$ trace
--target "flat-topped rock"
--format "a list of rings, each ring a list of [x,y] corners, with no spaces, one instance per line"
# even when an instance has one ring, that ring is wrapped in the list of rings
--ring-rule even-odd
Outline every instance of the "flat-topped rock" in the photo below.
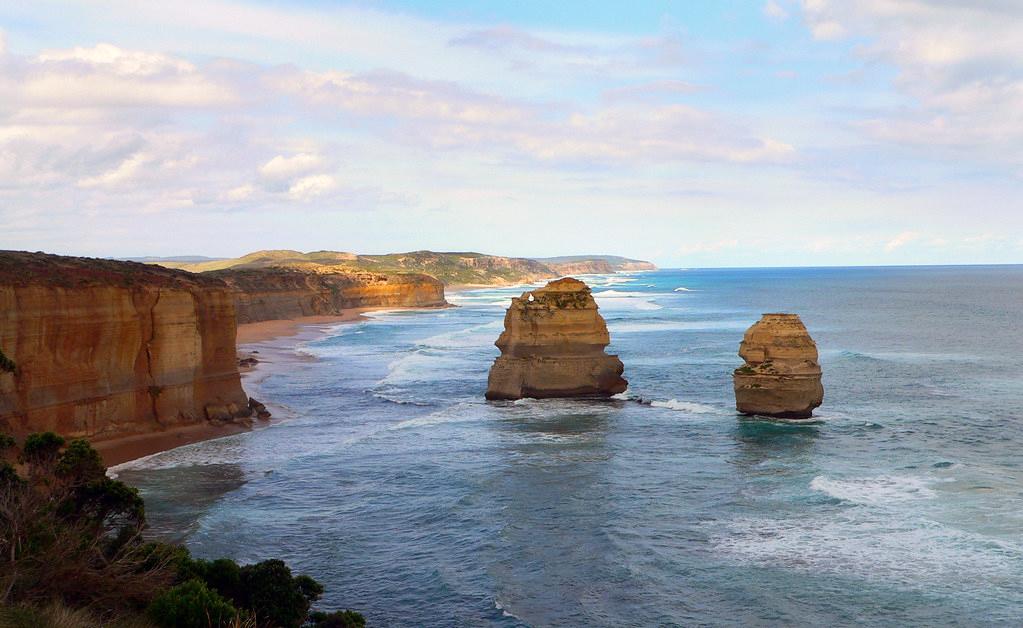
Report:
[[[740,345],[739,354],[746,363],[735,371],[733,375],[737,411],[744,414],[799,419],[811,418],[813,410],[821,405],[824,395],[816,345],[798,315],[782,313],[763,314],[761,319],[747,330]]]
[[[549,282],[544,288],[526,292],[513,300],[505,315],[505,328],[495,344],[502,351],[490,370],[486,399],[502,399],[576,397],[607,397],[627,390],[627,381],[622,378],[623,365],[617,356],[605,354],[604,348],[611,342],[606,324],[587,285],[572,277]]]

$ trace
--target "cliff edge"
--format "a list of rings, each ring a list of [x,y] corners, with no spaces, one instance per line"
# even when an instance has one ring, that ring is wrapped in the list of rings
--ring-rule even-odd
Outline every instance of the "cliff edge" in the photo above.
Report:
[[[346,309],[363,308],[413,307],[418,308],[447,306],[442,282],[433,277],[421,274],[379,273],[356,271],[340,266],[308,264],[299,266],[234,269],[208,272],[201,275],[222,281],[232,289],[239,324],[273,320],[293,319],[304,316],[341,314]]]
[[[221,280],[145,264],[0,250],[0,404],[0,429],[15,435],[50,430],[66,436],[99,439],[150,433],[176,427],[249,416],[248,399],[240,385],[235,346],[235,311],[232,290]]]

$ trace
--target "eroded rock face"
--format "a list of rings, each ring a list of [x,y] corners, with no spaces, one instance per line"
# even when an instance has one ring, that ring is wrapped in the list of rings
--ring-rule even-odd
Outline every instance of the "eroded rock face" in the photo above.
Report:
[[[737,410],[742,413],[784,418],[802,419],[811,417],[813,410],[821,405],[824,395],[816,345],[797,314],[763,314],[761,319],[746,331],[738,353],[747,363],[735,371],[733,376]]]
[[[443,283],[427,274],[377,273],[351,270],[338,267],[311,264],[303,267],[244,269],[233,269],[203,273],[224,281],[234,289],[238,323],[242,324],[269,320],[291,319],[311,315],[337,315],[350,308],[423,307],[442,307],[447,305]]]
[[[486,399],[502,399],[572,397],[607,397],[627,390],[627,381],[622,378],[623,366],[617,356],[607,354],[603,351],[610,341],[607,327],[586,284],[575,279],[567,278],[548,283],[546,287],[524,293],[513,300],[505,315],[505,328],[495,344],[502,351],[490,370]]]
[[[5,251],[0,251],[0,349],[13,367],[0,370],[0,430],[16,435],[51,430],[68,437],[104,438],[149,433],[170,427],[204,422],[212,412],[226,420],[251,415],[247,397],[241,388],[235,353],[236,324],[232,292],[221,282],[144,264]]]

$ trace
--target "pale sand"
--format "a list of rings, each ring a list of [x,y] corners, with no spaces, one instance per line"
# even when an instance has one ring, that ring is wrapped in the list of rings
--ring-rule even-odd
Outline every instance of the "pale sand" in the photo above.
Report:
[[[306,327],[312,325],[328,325],[347,322],[352,322],[364,319],[363,312],[372,311],[372,308],[359,308],[346,310],[341,315],[322,316],[307,316],[294,319],[265,321],[238,325],[236,341],[239,346],[297,335]]]
[[[258,373],[262,364],[273,361],[275,355],[282,351],[290,351],[292,343],[271,341],[297,336],[314,337],[335,324],[357,322],[366,318],[363,314],[370,311],[427,310],[436,308],[353,308],[333,316],[310,316],[293,319],[266,321],[239,325],[237,331],[237,343],[240,357],[255,357],[260,363],[249,367],[239,367],[247,393],[258,392],[258,382],[270,373]],[[216,426],[205,423],[173,428],[164,431],[112,439],[91,441],[92,445],[101,455],[106,465],[110,467],[185,445],[232,435],[252,430],[244,425],[229,424]],[[276,418],[282,413],[270,401],[261,398]],[[266,421],[254,420],[255,428],[268,425]]]
[[[228,424],[217,426],[206,423],[171,428],[165,431],[105,440],[91,441],[92,446],[99,452],[106,466],[110,467],[153,454],[201,441],[213,439],[240,433],[251,429],[242,425]]]

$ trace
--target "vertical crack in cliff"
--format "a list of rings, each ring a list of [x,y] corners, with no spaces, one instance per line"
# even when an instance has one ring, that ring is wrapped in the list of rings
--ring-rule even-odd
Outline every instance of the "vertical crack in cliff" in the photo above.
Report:
[[[152,350],[152,344],[155,340],[156,332],[156,307],[160,300],[161,294],[160,289],[156,288],[156,297],[149,309],[150,318],[149,323],[150,325],[149,336],[146,342],[147,371],[149,383],[147,390],[150,400],[151,409],[153,420],[159,423],[159,416],[157,406],[157,399],[159,392],[159,388],[156,384],[156,380],[153,372],[154,362]]]

